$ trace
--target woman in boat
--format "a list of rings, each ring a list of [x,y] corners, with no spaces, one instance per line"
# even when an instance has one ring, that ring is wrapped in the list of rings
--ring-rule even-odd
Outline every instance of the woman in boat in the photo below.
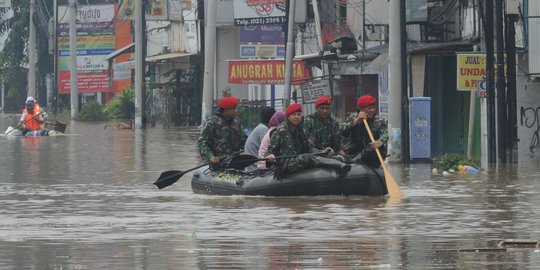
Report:
[[[218,108],[213,117],[206,122],[197,143],[198,148],[202,159],[206,162],[211,162],[213,166],[218,165],[221,161],[220,157],[229,156],[242,151],[247,137],[241,124],[237,117],[238,112],[237,107],[239,101],[236,97],[229,96],[221,99],[218,103]]]
[[[261,108],[261,111],[260,115],[261,121],[258,126],[254,128],[252,132],[249,135],[246,141],[244,148],[244,153],[252,156],[256,156],[258,155],[262,139],[268,130],[269,128],[269,123],[271,118],[275,112],[275,109],[271,107],[266,106]],[[257,169],[256,163],[246,167],[246,171],[253,171]]]
[[[302,106],[299,104],[290,104],[285,111],[286,121],[279,125],[273,133],[270,140],[270,145],[268,149],[266,158],[269,162],[274,164],[276,177],[281,178],[286,174],[300,171],[307,168],[319,166],[327,168],[336,169],[342,177],[352,169],[350,165],[334,159],[319,157],[310,152],[308,140],[301,125],[303,119],[302,112]],[[281,156],[293,156],[288,158],[278,158]]]
[[[285,121],[286,115],[285,117],[285,112],[279,111],[274,113],[269,122],[269,126],[270,126],[268,130],[264,135],[263,139],[262,139],[258,154],[258,158],[261,159],[265,158],[270,142],[270,139],[271,135],[278,125]],[[257,164],[257,169],[261,170],[265,170],[269,168],[266,167],[266,161],[262,160],[264,161],[259,161]]]
[[[44,127],[44,123],[46,118],[46,114],[40,107],[32,96],[28,96],[25,103],[25,107],[20,118],[19,125],[23,135],[25,135],[31,131],[37,135],[47,135],[48,131]]]
[[[380,162],[376,154],[375,148],[379,148],[382,156],[386,158],[386,148],[385,146],[388,140],[387,125],[386,120],[377,117],[377,113],[376,98],[370,95],[362,95],[357,101],[357,112],[351,114],[346,118],[345,123],[342,129],[342,135],[350,140],[347,149],[347,153],[352,157],[352,161],[356,163],[362,162],[374,167],[380,167]],[[373,144],[363,123],[363,119],[366,119],[376,140]]]

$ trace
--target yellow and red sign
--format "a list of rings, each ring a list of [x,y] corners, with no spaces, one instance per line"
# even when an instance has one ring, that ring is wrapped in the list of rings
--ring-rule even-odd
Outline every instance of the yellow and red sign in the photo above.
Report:
[[[486,54],[457,54],[457,90],[466,91],[478,91],[478,82],[485,80],[486,74]],[[497,66],[495,65],[494,69],[497,70]],[[505,57],[505,63],[506,61],[506,55]]]
[[[238,84],[284,84],[285,64],[283,60],[269,60],[247,61],[241,61],[234,60],[229,61],[228,70],[228,82]],[[303,61],[297,60],[299,61],[293,61],[292,70],[292,84],[298,85],[302,84],[307,80],[312,78],[310,70],[306,68]]]

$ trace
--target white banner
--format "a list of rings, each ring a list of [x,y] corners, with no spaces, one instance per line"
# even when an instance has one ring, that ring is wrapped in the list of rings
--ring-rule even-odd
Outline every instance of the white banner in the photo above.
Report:
[[[92,23],[109,22],[114,24],[113,20],[115,15],[114,5],[79,5],[77,9],[77,24]],[[67,6],[58,6],[59,14],[59,23],[69,23],[68,8]]]
[[[286,3],[280,3],[270,4],[274,1],[269,0],[267,4],[254,5],[250,5],[249,1],[243,0],[234,0],[234,22],[236,26],[262,25],[271,24],[283,24],[287,22],[286,13]],[[307,0],[297,0],[296,2],[295,23],[305,23],[307,15]]]

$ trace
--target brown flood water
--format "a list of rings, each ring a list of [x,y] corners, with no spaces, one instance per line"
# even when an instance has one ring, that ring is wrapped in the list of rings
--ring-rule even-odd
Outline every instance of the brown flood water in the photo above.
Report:
[[[159,191],[152,183],[162,172],[168,170],[185,170],[200,164],[195,144],[198,133],[197,128],[149,129],[140,131],[104,129],[105,123],[70,122],[67,129],[68,136],[33,138],[0,138],[0,269],[427,269],[540,269],[540,247],[502,247],[497,245],[501,240],[510,239],[540,241],[540,172],[537,164],[522,165],[468,175],[432,176],[429,164],[391,165],[391,169],[406,198],[399,204],[388,205],[386,199],[381,197],[335,196],[281,198],[240,196],[213,196],[192,194],[190,183],[191,174],[184,175],[176,184]],[[1,118],[0,125],[2,131],[15,122],[15,118]]]

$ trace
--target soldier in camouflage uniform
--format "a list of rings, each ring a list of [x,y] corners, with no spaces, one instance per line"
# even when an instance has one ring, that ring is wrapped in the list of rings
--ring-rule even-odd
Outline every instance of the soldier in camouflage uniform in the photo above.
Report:
[[[335,156],[333,154],[338,154],[340,159],[344,159],[346,155],[342,142],[342,137],[339,125],[336,119],[332,117],[330,109],[332,102],[331,98],[328,96],[323,96],[315,100],[316,112],[305,117],[303,125],[305,134],[307,135],[311,152],[315,153],[324,151],[327,152],[329,157]]]
[[[375,167],[380,167],[380,162],[374,149],[378,147],[382,156],[386,158],[386,148],[385,146],[388,140],[387,125],[385,120],[376,117],[377,111],[376,100],[373,96],[365,95],[359,98],[357,102],[358,107],[358,111],[349,115],[345,120],[345,124],[342,128],[342,135],[350,141],[346,147],[347,152],[352,158],[353,162],[362,162]],[[373,144],[363,123],[362,119],[366,119],[369,125],[373,135],[376,140]]]
[[[223,157],[232,155],[242,151],[247,137],[240,122],[236,117],[238,113],[237,108],[237,104],[240,102],[234,97],[223,97],[218,103],[218,110],[211,119],[206,122],[197,143],[201,158],[206,162],[211,162],[213,166],[218,165]]]
[[[277,178],[281,178],[284,174],[301,171],[306,168],[319,166],[338,170],[341,176],[350,171],[350,165],[341,162],[336,160],[326,158],[318,157],[310,153],[309,148],[309,143],[301,125],[302,119],[302,108],[300,104],[292,104],[286,109],[286,113],[287,120],[279,125],[272,134],[269,147],[267,153],[267,160],[271,163],[275,163],[275,174]],[[298,155],[290,158],[275,158],[281,156],[286,156],[289,155]]]

